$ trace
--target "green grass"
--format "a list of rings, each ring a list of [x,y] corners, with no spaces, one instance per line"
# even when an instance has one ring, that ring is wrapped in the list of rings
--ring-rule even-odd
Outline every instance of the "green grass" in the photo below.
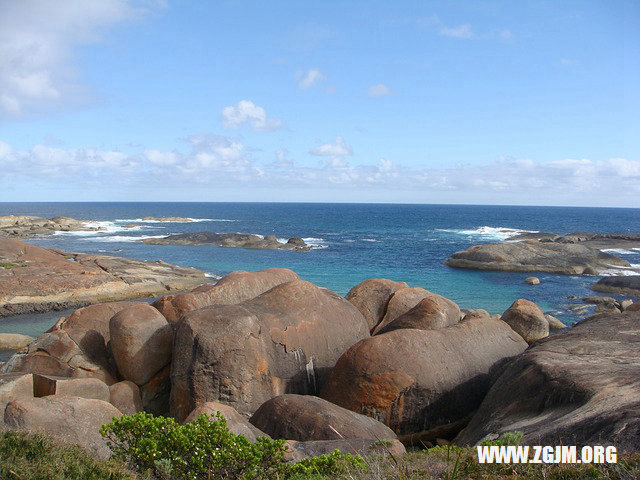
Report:
[[[121,463],[114,460],[103,461],[97,460],[79,447],[74,445],[62,444],[48,437],[41,435],[7,431],[0,433],[0,479],[5,480],[77,480],[81,479],[104,480],[120,480],[138,478]]]

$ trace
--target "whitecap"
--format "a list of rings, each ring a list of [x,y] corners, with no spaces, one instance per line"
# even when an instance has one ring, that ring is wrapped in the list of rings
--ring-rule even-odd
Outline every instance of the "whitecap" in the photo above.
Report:
[[[103,236],[87,238],[87,240],[95,242],[136,242],[141,241],[146,239],[159,238],[165,238],[167,235],[152,235],[134,236],[112,235]]]
[[[600,251],[610,253],[615,253],[623,255],[632,255],[637,254],[636,252],[631,250],[638,250],[636,249],[629,250],[621,249],[612,248],[608,249],[603,249]]]
[[[363,238],[360,240],[367,242],[380,242],[380,240],[369,238]]]
[[[505,227],[501,227],[481,226],[474,229],[436,229],[436,231],[451,233],[470,236],[478,236],[502,240],[525,233],[538,233],[539,231],[528,230]]]
[[[159,220],[146,220],[142,218],[130,219],[116,219],[115,222],[122,223],[188,223],[211,222],[234,222],[238,221],[233,219],[215,218],[197,218],[185,217],[188,222],[175,222]]]

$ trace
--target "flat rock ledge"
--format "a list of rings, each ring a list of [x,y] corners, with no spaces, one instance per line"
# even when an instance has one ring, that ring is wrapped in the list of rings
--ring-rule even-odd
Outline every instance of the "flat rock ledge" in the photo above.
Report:
[[[299,251],[309,251],[311,248],[301,237],[295,237],[289,238],[287,242],[280,242],[274,235],[264,236],[253,234],[229,233],[198,232],[196,233],[176,234],[161,238],[144,239],[143,243],[159,245],[214,245],[224,247],[233,247],[251,249],[266,249]]]
[[[640,247],[640,234],[607,234],[577,233],[563,236],[551,234],[526,234],[508,242],[476,245],[463,251],[456,252],[444,262],[450,267],[483,270],[518,272],[541,272],[574,275],[597,275],[609,269],[623,269],[630,272],[640,273],[640,270],[633,268],[629,262],[603,250],[606,249]]]
[[[0,317],[26,313],[65,309],[90,304],[159,295],[163,293],[188,290],[207,282],[204,272],[191,268],[180,267],[161,261],[143,261],[126,258],[61,252],[31,245],[17,239],[0,238]]]
[[[640,297],[640,276],[636,275],[631,276],[611,276],[602,278],[591,287],[594,290],[599,292],[610,293]]]

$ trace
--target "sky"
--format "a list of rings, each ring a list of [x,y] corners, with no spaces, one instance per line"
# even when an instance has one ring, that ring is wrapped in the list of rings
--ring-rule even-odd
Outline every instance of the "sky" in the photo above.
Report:
[[[0,201],[272,201],[561,205],[640,207],[640,2],[633,0],[591,1],[325,1],[57,0],[0,0]]]

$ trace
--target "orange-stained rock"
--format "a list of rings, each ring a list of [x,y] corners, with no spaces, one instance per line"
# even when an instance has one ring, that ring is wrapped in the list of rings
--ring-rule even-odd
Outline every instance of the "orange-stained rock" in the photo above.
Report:
[[[438,330],[400,329],[361,340],[341,356],[331,373],[321,393],[322,397],[347,409],[370,416],[386,424],[398,434],[413,433],[431,429],[440,425],[454,422],[468,415],[477,408],[489,387],[492,368],[506,358],[517,355],[526,349],[527,343],[502,321],[482,318],[474,319]]]
[[[232,272],[221,279],[214,285],[204,285],[196,288],[191,293],[164,296],[152,304],[165,316],[170,323],[175,324],[187,313],[200,308],[213,305],[237,304],[255,297],[280,284],[299,279],[298,275],[291,270],[280,268],[272,268],[256,272]]]
[[[365,319],[353,305],[335,293],[301,280],[296,280],[279,285],[255,298],[236,305],[217,305],[200,309],[187,314],[178,325],[174,346],[171,379],[171,414],[182,421],[198,404],[208,401],[216,401],[232,405],[240,414],[251,414],[268,399],[284,393],[314,393],[321,387],[329,371],[343,352],[357,341],[369,336],[369,328]]]
[[[395,292],[402,288],[406,288],[409,286],[404,282],[397,282],[392,280],[380,278],[373,278],[364,281],[352,288],[348,293],[346,297],[363,315],[367,321],[371,332],[381,322],[385,315],[389,301]]]

